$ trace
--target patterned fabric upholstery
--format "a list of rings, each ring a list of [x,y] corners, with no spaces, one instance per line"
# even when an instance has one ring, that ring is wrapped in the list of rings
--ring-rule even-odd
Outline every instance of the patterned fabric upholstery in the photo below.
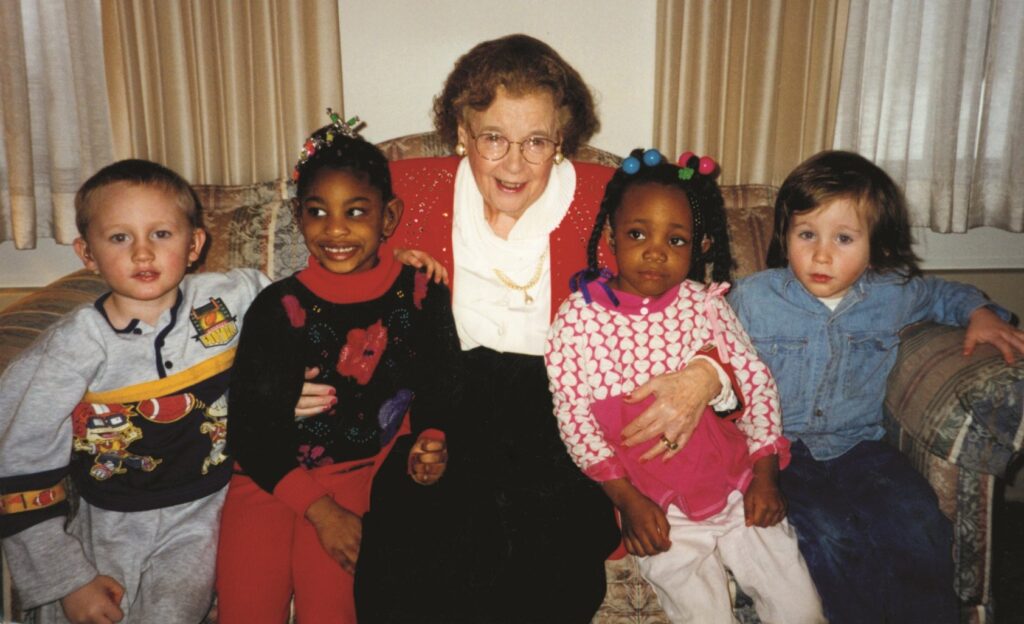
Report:
[[[1013,459],[1019,457],[1024,433],[1021,422],[1024,405],[1024,363],[1006,366],[995,351],[982,345],[971,359],[961,357],[962,329],[926,324],[905,329],[897,363],[889,381],[885,404],[890,439],[911,458],[937,491],[943,511],[955,522],[956,588],[964,604],[963,621],[991,621],[991,510],[997,478],[1002,477]],[[220,271],[239,266],[259,267],[276,280],[304,267],[307,253],[291,213],[292,184],[279,181],[240,187],[196,186],[211,239],[201,270]],[[0,369],[55,320],[79,304],[94,300],[106,289],[100,279],[85,270],[64,277],[0,312]],[[723,188],[737,278],[762,269],[771,233],[775,187],[750,185]],[[607,563],[609,584],[606,600],[594,621],[603,624],[642,622],[653,624],[667,622],[654,594],[639,575],[634,559],[628,557]],[[391,159],[446,155],[451,151],[432,133],[396,138],[379,145]],[[587,146],[576,159],[617,166],[619,157]],[[739,596],[737,614],[741,621],[757,621],[748,599]]]

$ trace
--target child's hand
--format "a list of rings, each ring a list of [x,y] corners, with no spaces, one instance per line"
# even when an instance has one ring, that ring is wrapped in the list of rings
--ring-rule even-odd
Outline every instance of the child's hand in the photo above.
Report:
[[[965,356],[971,355],[977,343],[987,343],[992,345],[1000,351],[1008,364],[1012,364],[1014,360],[1013,350],[1024,356],[1024,332],[1005,322],[990,309],[983,307],[976,310],[971,314],[965,337],[963,352]]]
[[[754,476],[744,496],[744,502],[745,522],[746,526],[768,527],[780,523],[786,517],[786,504],[778,487],[778,459],[775,454],[758,459],[754,465]]]
[[[417,250],[405,249],[395,249],[394,254],[395,258],[400,262],[405,265],[414,267],[418,269],[424,269],[428,279],[432,278],[437,283],[449,284],[449,278],[447,269],[441,263],[425,252]]]
[[[414,481],[423,485],[432,485],[438,481],[445,471],[448,458],[446,440],[435,438],[424,432],[419,437],[411,449],[408,457],[409,472]]]
[[[333,559],[348,573],[354,574],[360,548],[362,531],[361,518],[339,505],[330,496],[324,496],[310,505],[306,512],[306,517],[316,529],[319,541],[326,552]]]
[[[603,488],[619,511],[621,516],[623,543],[630,554],[638,556],[652,556],[668,550],[671,546],[667,517],[661,508],[638,490],[627,479],[623,478],[602,483]]]
[[[119,606],[125,591],[121,584],[113,578],[103,575],[97,575],[90,582],[65,596],[61,600],[61,606],[68,620],[74,624],[112,624],[123,620],[123,613]]]
[[[338,403],[334,387],[329,385],[310,383],[309,380],[315,379],[319,372],[319,367],[305,368],[304,379],[308,380],[303,384],[301,394],[295,409],[295,420],[301,420],[325,412]]]

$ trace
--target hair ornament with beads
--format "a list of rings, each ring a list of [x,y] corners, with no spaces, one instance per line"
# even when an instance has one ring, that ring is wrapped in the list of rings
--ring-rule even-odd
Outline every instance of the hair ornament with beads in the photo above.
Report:
[[[689,180],[697,173],[704,176],[709,176],[714,174],[717,169],[717,163],[709,156],[705,156],[699,157],[689,150],[681,154],[677,162],[680,168],[679,173],[679,179],[684,180]]]
[[[329,106],[326,110],[332,126],[322,137],[315,134],[306,139],[300,151],[299,159],[293,170],[292,181],[297,183],[300,173],[300,166],[306,162],[320,150],[327,146],[332,145],[335,139],[339,135],[355,139],[359,138],[357,129],[363,124],[357,115],[346,121]]]
[[[643,152],[642,156],[638,158],[635,156],[630,156],[623,160],[620,169],[628,175],[634,175],[640,170],[641,162],[648,167],[653,167],[659,165],[664,159],[658,150],[652,148]]]

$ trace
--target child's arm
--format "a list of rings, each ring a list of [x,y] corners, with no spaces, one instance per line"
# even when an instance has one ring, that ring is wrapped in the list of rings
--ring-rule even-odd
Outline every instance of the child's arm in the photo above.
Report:
[[[93,580],[99,573],[87,557],[80,541],[63,529],[69,507],[62,481],[68,472],[73,438],[71,413],[85,392],[103,353],[102,345],[90,340],[90,334],[69,322],[44,334],[16,358],[0,376],[0,507],[0,535],[4,552],[23,605],[29,607],[56,601]]]
[[[98,574],[92,581],[61,599],[61,605],[67,619],[73,624],[109,624],[119,622],[123,619],[123,613],[119,606],[125,590],[117,581],[110,577]]]
[[[282,287],[272,286],[258,295],[246,314],[232,372],[229,400],[230,425],[227,434],[228,449],[248,476],[262,488],[293,510],[299,516],[303,516],[311,503],[328,494],[327,490],[308,474],[297,458],[298,430],[294,421],[304,377],[303,355],[297,330],[304,315],[297,300]]]
[[[1018,353],[1024,355],[1024,332],[1006,322],[990,309],[985,306],[972,311],[966,333],[964,345],[964,355],[969,357],[978,343],[989,343],[1001,352],[1006,362],[1011,365],[1014,361],[1014,349]]]
[[[338,504],[329,496],[324,496],[310,504],[304,515],[316,529],[319,541],[326,552],[333,559],[347,572],[354,575],[360,549],[362,529],[361,518]]]
[[[601,483],[603,489],[620,513],[621,517],[623,543],[630,554],[638,556],[651,556],[670,550],[669,527],[666,515],[660,507],[634,487],[627,478],[620,478]]]
[[[769,527],[779,523],[786,517],[786,504],[778,486],[779,461],[777,455],[764,455],[754,462],[753,471],[753,477],[744,496],[745,526]]]
[[[433,279],[435,283],[449,285],[449,274],[446,268],[438,261],[426,252],[413,249],[402,249],[396,248],[394,251],[394,257],[402,264],[424,270],[427,277]]]
[[[747,437],[748,450],[753,462],[753,478],[744,496],[744,507],[747,526],[767,527],[776,524],[785,517],[786,507],[777,484],[778,471],[789,463],[789,441],[782,437],[781,414],[777,387],[767,366],[759,359],[749,338],[732,308],[722,298],[713,298],[706,303],[714,307],[723,328],[721,335],[725,342],[729,360],[736,374],[743,405],[735,424]]]
[[[603,435],[601,428],[591,409],[592,391],[587,382],[585,373],[588,357],[585,344],[585,332],[582,321],[571,323],[567,321],[570,309],[579,303],[571,298],[562,305],[549,330],[545,348],[545,359],[554,405],[554,414],[557,420],[559,433],[573,462],[592,480],[603,482],[626,477],[625,468]]]

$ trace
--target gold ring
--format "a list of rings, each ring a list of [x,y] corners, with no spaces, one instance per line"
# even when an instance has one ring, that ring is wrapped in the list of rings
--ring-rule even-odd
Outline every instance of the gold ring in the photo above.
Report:
[[[663,433],[661,436],[661,441],[669,450],[674,451],[678,450],[679,446],[677,442],[670,441]]]

